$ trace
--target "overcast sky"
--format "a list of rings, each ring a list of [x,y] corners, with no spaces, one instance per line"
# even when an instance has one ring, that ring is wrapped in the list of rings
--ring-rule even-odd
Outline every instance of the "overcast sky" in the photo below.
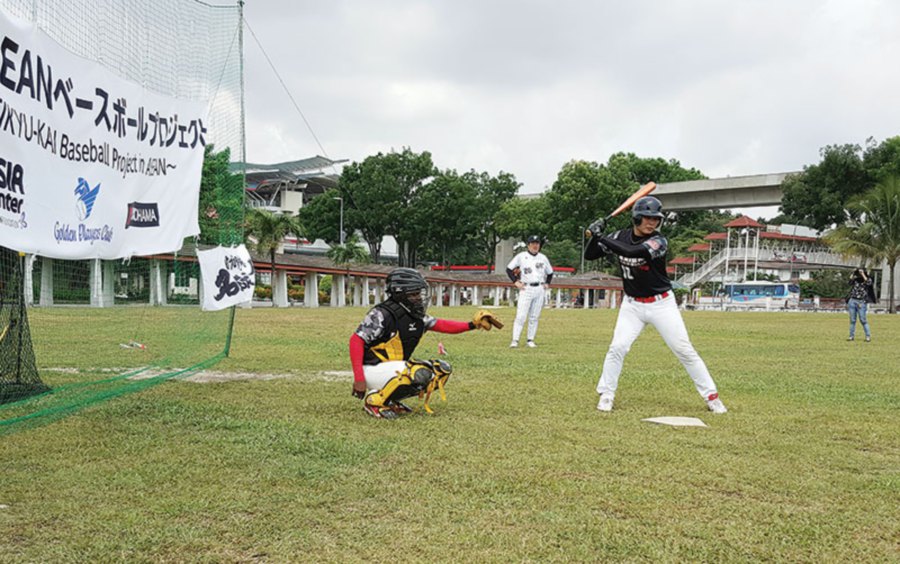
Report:
[[[633,152],[642,157],[673,158],[712,177],[792,171],[817,162],[819,149],[827,144],[864,143],[870,135],[879,140],[900,134],[900,3],[892,0],[697,0],[563,1],[247,0],[244,14],[330,158],[360,161],[371,154],[409,147],[415,151],[430,151],[438,168],[513,173],[523,184],[522,193],[542,192],[552,185],[562,164],[573,158],[604,162],[616,151]],[[276,162],[307,157],[322,153],[249,33],[245,33],[247,153],[250,162]]]

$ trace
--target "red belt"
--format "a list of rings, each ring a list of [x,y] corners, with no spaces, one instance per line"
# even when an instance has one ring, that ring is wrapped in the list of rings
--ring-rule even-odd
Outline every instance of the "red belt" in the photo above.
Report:
[[[645,297],[634,297],[633,300],[642,303],[652,303],[659,300],[665,299],[669,294],[668,290],[663,293],[655,296]]]

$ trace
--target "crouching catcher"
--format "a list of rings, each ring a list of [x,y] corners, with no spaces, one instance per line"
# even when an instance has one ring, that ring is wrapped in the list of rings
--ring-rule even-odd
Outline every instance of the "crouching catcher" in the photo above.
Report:
[[[430,296],[428,284],[419,272],[410,268],[396,268],[389,273],[386,282],[387,299],[370,310],[350,339],[349,348],[354,378],[352,395],[363,400],[366,413],[377,418],[394,419],[413,410],[401,401],[414,396],[424,398],[425,412],[432,413],[429,403],[430,396],[436,388],[445,401],[444,387],[452,371],[451,365],[443,359],[423,360],[412,359],[412,354],[426,331],[454,334],[477,329],[489,330],[493,327],[502,328],[503,324],[489,311],[478,311],[471,322],[437,319],[426,314]]]

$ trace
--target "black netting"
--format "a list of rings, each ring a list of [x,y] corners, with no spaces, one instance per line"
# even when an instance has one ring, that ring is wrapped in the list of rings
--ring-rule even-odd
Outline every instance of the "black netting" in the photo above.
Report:
[[[14,251],[0,246],[0,404],[16,401],[48,390],[38,375],[25,305],[23,257]]]

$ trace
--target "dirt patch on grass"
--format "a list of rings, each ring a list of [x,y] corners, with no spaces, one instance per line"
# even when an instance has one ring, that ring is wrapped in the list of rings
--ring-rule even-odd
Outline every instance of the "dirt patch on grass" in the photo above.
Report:
[[[258,380],[295,379],[306,382],[346,382],[351,381],[353,376],[352,371],[324,371],[289,373],[226,372],[211,370],[204,370],[182,377],[176,376],[172,379],[195,383],[218,383],[249,380]],[[104,373],[121,374],[138,370],[134,368],[108,368],[92,370],[84,370],[65,368],[49,368],[45,371],[69,374],[92,373]],[[142,380],[165,375],[172,375],[185,369],[177,368],[162,369],[158,368],[147,368],[127,378],[129,380]]]
[[[182,380],[194,383],[217,383],[246,380],[269,380],[289,378],[312,382],[344,382],[352,379],[352,371],[324,371],[308,373],[261,373],[239,372],[201,371]]]

